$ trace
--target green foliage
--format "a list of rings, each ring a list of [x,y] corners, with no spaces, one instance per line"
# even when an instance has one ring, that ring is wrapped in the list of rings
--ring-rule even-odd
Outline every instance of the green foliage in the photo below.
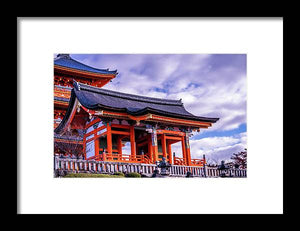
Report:
[[[116,172],[112,175],[122,176],[125,177],[125,174],[121,172]]]
[[[124,177],[124,173],[122,177],[122,175],[117,175],[101,174],[84,173],[69,173],[65,176],[63,177],[70,178],[119,178]]]
[[[133,173],[128,173],[124,176],[129,177],[140,178],[141,176],[142,175],[136,172],[131,172]]]

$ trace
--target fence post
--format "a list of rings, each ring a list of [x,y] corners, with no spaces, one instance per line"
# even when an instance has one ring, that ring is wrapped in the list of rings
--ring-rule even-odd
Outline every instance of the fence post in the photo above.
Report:
[[[203,158],[204,162],[203,165],[204,173],[204,177],[207,177],[206,169],[205,165],[206,166],[205,154],[203,154]]]

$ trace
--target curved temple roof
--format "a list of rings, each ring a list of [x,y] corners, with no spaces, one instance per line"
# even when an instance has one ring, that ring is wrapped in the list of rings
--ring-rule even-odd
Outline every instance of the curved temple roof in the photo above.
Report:
[[[81,105],[88,109],[95,110],[108,110],[118,112],[125,112],[129,114],[134,116],[143,115],[150,113],[176,118],[186,119],[195,121],[215,123],[220,118],[213,118],[196,116],[192,114],[185,109],[181,100],[175,100],[163,99],[148,97],[141,96],[130,94],[122,93],[105,89],[99,88],[84,84],[74,81],[74,87],[71,92],[71,96],[68,109],[66,114],[63,120],[57,128],[56,131],[58,132],[64,125],[64,123],[71,112],[74,103],[76,98],[77,98]]]
[[[117,74],[117,70],[110,71],[107,69],[100,69],[94,68],[79,62],[71,58],[69,54],[58,54],[56,58],[54,60],[54,65],[56,65],[69,68],[95,73],[102,74]]]

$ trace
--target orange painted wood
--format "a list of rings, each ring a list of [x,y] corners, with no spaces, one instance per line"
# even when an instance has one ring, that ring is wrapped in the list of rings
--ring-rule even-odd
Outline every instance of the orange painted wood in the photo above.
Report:
[[[99,128],[95,129],[94,130],[90,132],[85,134],[84,137],[85,138],[93,134],[96,135],[98,131],[102,130],[107,127],[104,125],[100,127]]]
[[[88,109],[82,105],[81,104],[81,108],[83,108],[86,112],[91,114],[95,114],[97,112],[94,110]]]
[[[172,159],[172,155],[171,144],[169,140],[167,140],[167,154],[168,152],[169,163],[173,164],[171,163],[174,161]]]
[[[84,158],[86,161],[86,142],[84,139],[83,144],[83,150]]]
[[[130,135],[120,135],[120,138],[121,140],[129,136]]]
[[[97,77],[104,78],[102,77],[109,78],[113,78],[117,75],[115,74],[106,74],[96,73],[80,70],[72,68],[64,67],[56,65],[54,65],[54,69],[57,70],[59,70],[65,72],[71,72],[73,76],[74,74],[84,74],[79,76],[88,77]]]
[[[103,115],[108,116],[114,116],[118,117],[127,118],[137,121],[146,120],[153,121],[165,121],[172,122],[176,124],[193,125],[197,127],[200,127],[207,128],[211,126],[211,123],[207,122],[201,122],[197,121],[180,119],[168,117],[161,116],[150,114],[145,115],[141,116],[134,116],[130,115],[127,113],[112,112],[108,111],[103,111]],[[90,114],[92,111],[93,110],[90,110]]]
[[[164,156],[167,160],[167,153],[166,142],[166,138],[165,134],[162,134],[161,139],[162,148],[163,158]]]
[[[107,132],[105,132],[99,135],[95,135],[94,137],[87,140],[86,141],[87,143],[100,137],[103,136],[107,135]]]
[[[110,154],[112,153],[112,138],[111,127],[109,123],[107,123],[107,153]]]
[[[169,134],[179,136],[185,136],[185,133],[180,131],[163,130],[159,129],[158,129],[157,132],[157,134]]]
[[[118,137],[117,142],[118,154],[122,154],[122,141],[120,137]]]
[[[69,103],[64,101],[54,100],[54,107],[61,106],[65,107],[66,109],[68,107]]]
[[[187,164],[189,166],[191,166],[191,159],[190,146],[188,145],[189,143],[189,136],[187,135],[186,134],[185,139],[186,154]]]
[[[119,128],[130,129],[130,126],[129,125],[115,124],[111,124],[112,129],[113,128],[116,127],[114,128]]]
[[[181,141],[182,139],[182,137],[169,136],[165,136],[166,139],[170,140],[174,140]]]
[[[158,147],[156,142],[156,145],[154,145],[152,144],[153,159],[154,164],[157,160],[158,162]],[[153,138],[157,140],[157,134],[151,133],[151,136],[156,136],[156,138]],[[152,143],[152,138],[154,137],[151,137],[151,141]]]
[[[186,148],[186,155],[187,165],[190,166],[191,166],[191,159],[190,148]]]
[[[99,139],[95,139],[94,143],[95,145],[95,156],[98,156],[99,154]]]
[[[136,143],[140,143],[144,141],[148,141],[148,137],[149,138],[147,134],[146,136],[144,136],[138,139],[136,139]]]
[[[187,160],[187,155],[186,154],[185,141],[183,136],[181,141],[182,147],[182,152],[183,158],[185,162],[186,164],[187,162],[186,163]]]
[[[152,119],[155,119],[163,121],[167,121],[179,123],[185,124],[196,125],[201,125],[207,127],[211,126],[211,123],[207,122],[202,122],[187,120],[168,117],[153,115],[152,114]]]
[[[131,135],[131,133],[130,132],[120,131],[111,130],[112,135],[113,134],[126,135]]]
[[[134,125],[130,126],[130,139],[131,151],[131,155],[134,159],[136,156],[136,152],[135,137],[134,126],[132,126]]]
[[[148,145],[148,151],[150,159],[150,160],[153,164],[153,155],[152,142],[150,133],[147,137]]]
[[[139,148],[140,147],[148,144],[148,140],[145,140],[145,141],[138,143],[137,141],[136,144]]]
[[[171,144],[173,144],[181,141],[182,140],[166,140]]]
[[[101,121],[100,118],[97,118],[92,121],[86,124],[85,128],[88,128],[96,123]]]

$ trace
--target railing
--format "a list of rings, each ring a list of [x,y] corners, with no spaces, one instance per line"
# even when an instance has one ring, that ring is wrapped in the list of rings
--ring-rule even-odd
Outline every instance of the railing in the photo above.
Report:
[[[71,94],[71,89],[69,88],[63,87],[56,85],[54,88],[54,96],[59,97],[70,98]]]
[[[193,177],[219,177],[223,175],[223,176],[228,177],[247,177],[247,170],[245,169],[228,169],[222,172],[223,171],[216,168],[218,167],[210,167],[206,166],[204,167],[192,166],[172,165],[170,168],[170,176],[186,176],[189,171]]]
[[[206,163],[204,159],[191,159],[191,166],[197,166],[201,167],[204,166],[205,162]],[[174,157],[174,164],[177,165],[181,165],[186,166],[187,164],[185,159],[184,158]]]
[[[54,170],[61,170],[69,172],[89,172],[102,173],[127,172],[127,173],[134,172],[142,173],[148,175],[153,174],[156,167],[156,164],[135,163],[130,163],[111,161],[107,161],[87,160],[66,158],[54,157]],[[217,169],[217,167],[213,167],[207,166],[203,167],[195,166],[171,165],[169,170],[170,176],[177,177],[185,177],[189,171],[193,177],[219,177],[223,174],[222,170]],[[247,169],[228,169],[224,171],[225,176],[230,177],[247,177]]]
[[[78,159],[64,158],[55,157],[54,165],[54,169],[57,170],[63,170],[69,172],[77,173],[82,172],[108,173],[121,172],[126,172],[128,173],[133,172],[137,172],[147,174],[153,174],[153,173],[155,169],[156,165],[152,164],[145,164],[125,163],[105,161],[87,160]]]
[[[174,165],[186,165],[186,162],[184,158],[174,157]]]
[[[205,159],[191,159],[191,165],[194,166],[205,166],[203,165],[207,163],[206,162]]]
[[[100,154],[96,156],[91,157],[89,160],[103,161],[118,162],[138,163],[152,164],[148,156],[146,155],[136,155],[134,158],[132,155],[126,154],[109,154],[105,153],[107,154]]]

